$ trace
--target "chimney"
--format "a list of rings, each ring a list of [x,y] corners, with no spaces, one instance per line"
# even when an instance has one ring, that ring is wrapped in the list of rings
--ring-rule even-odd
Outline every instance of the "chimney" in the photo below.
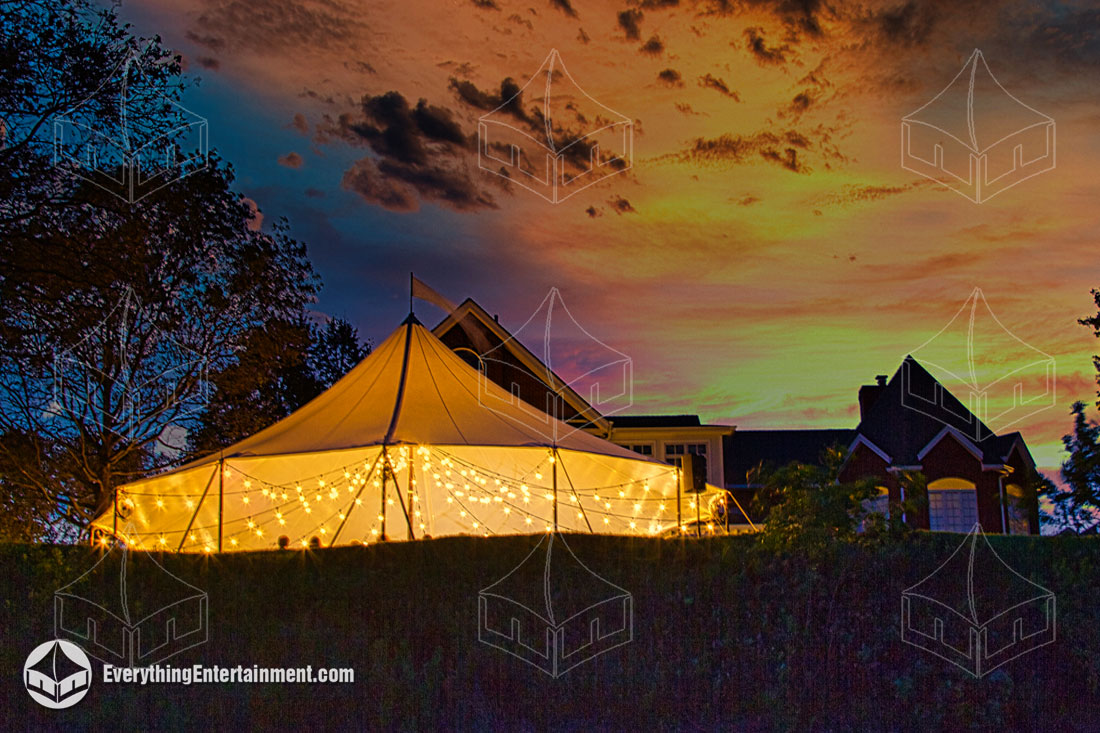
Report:
[[[858,396],[861,422],[865,420],[877,399],[886,387],[887,379],[887,375],[876,375],[876,384],[872,385],[864,385],[859,388]]]

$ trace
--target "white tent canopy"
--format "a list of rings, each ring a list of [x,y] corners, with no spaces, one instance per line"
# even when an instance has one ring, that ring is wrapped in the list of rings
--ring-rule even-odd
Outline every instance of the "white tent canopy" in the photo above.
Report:
[[[487,535],[543,532],[554,527],[555,507],[560,531],[650,535],[676,525],[677,470],[561,423],[548,432],[545,420],[466,364],[412,316],[334,386],[288,417],[225,450],[166,473],[122,486],[117,497],[118,519],[109,511],[92,524],[110,534],[132,524],[124,539],[144,549],[203,552],[276,548],[283,536],[291,546],[340,544],[461,534]],[[695,517],[694,496],[686,493],[681,500],[684,520]],[[560,435],[553,445],[541,436]]]

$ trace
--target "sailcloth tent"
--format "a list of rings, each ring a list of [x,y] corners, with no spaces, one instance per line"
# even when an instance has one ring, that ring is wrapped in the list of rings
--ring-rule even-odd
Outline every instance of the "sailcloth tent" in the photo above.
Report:
[[[460,534],[488,535],[559,531],[653,535],[677,524],[678,469],[646,458],[587,433],[570,431],[563,425],[554,444],[548,441],[545,420],[538,420],[508,392],[486,380],[411,316],[381,344],[327,391],[286,418],[220,452],[165,473],[120,487],[115,509],[94,520],[94,528],[119,535],[119,509],[125,507],[126,542],[139,548],[194,552],[270,549],[280,546],[330,545]],[[694,516],[698,496],[684,493],[679,508],[685,517]],[[491,398],[494,409],[482,407]]]

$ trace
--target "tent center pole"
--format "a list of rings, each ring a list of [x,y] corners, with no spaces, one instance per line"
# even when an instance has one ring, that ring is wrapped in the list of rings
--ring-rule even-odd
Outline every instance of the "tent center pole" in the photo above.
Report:
[[[221,553],[223,548],[223,524],[224,502],[224,458],[220,458],[218,466],[219,486],[218,521],[218,552]]]

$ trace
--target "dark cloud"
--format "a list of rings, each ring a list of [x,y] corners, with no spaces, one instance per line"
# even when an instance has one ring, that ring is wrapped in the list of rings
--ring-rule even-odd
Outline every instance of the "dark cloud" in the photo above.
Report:
[[[671,68],[667,68],[658,73],[658,80],[670,86],[683,86],[681,73]]]
[[[720,15],[730,15],[749,10],[765,10],[770,12],[793,31],[816,37],[822,34],[819,16],[825,8],[823,0],[710,0],[708,4],[711,14]]]
[[[346,70],[369,74],[376,74],[377,72],[375,68],[368,62],[359,60],[355,61],[346,61],[342,64]]]
[[[577,40],[584,44],[588,44],[590,42],[590,38],[583,28],[579,28],[578,33]]]
[[[763,65],[777,65],[785,62],[790,49],[788,44],[772,47],[768,47],[762,28],[756,27],[750,27],[743,32],[749,51],[758,62]]]
[[[593,206],[589,206],[584,212],[591,218],[596,218],[602,216],[602,212]]]
[[[818,132],[819,142],[815,145],[807,135],[794,130],[788,130],[782,132],[762,131],[747,135],[725,133],[715,138],[696,138],[686,150],[671,157],[682,161],[703,164],[746,164],[761,160],[797,173],[809,173],[810,169],[803,160],[798,151],[808,152],[815,150],[823,158],[839,157],[839,153],[828,146],[824,132]]]
[[[493,0],[470,0],[477,8],[496,10],[500,10],[499,5]]]
[[[309,128],[308,124],[304,115],[300,113],[296,113],[293,118],[290,127],[302,134],[308,134]]]
[[[305,189],[305,193],[306,197],[313,198],[322,198],[326,196],[325,192],[319,189],[313,187],[309,187]]]
[[[881,200],[899,195],[931,185],[936,183],[928,179],[920,179],[901,185],[859,185],[851,184],[843,186],[839,191],[830,194],[820,199],[819,203],[834,206],[844,206]]]
[[[607,202],[615,212],[620,215],[628,213],[637,213],[636,209],[631,204],[628,200],[620,196],[617,196]]]
[[[573,8],[570,0],[549,0],[550,5],[565,13],[567,15],[574,18],[578,17],[578,12]]]
[[[196,59],[198,64],[203,68],[211,70],[218,70],[221,64],[219,60],[215,58],[206,56],[201,56]]]
[[[910,0],[903,5],[883,11],[875,21],[884,40],[890,45],[917,46],[924,45],[935,28],[937,17],[935,8],[930,4],[920,3]]]
[[[529,30],[533,30],[533,23],[528,19],[514,13],[507,17],[509,22],[524,26]]]
[[[706,88],[713,89],[737,102],[741,101],[739,94],[735,91],[730,89],[725,81],[719,77],[716,77],[709,73],[699,78],[699,86]]]
[[[737,205],[742,206],[749,206],[753,204],[757,203],[761,200],[758,197],[750,195],[746,195],[736,200]]]
[[[416,211],[421,201],[434,202],[461,211],[496,207],[493,196],[478,185],[469,173],[469,152],[475,148],[475,137],[464,133],[449,109],[430,104],[422,98],[413,106],[398,92],[392,91],[377,96],[365,95],[357,113],[341,115],[335,122],[328,120],[319,133],[320,138],[333,137],[368,147],[374,155],[358,160],[344,175],[341,185],[367,201],[395,211]],[[505,183],[502,179],[492,177],[492,182],[499,186]]]
[[[686,115],[700,115],[703,113],[696,112],[692,106],[688,103],[676,102],[675,106],[677,110]]]
[[[618,13],[617,18],[617,22],[620,28],[625,32],[627,39],[634,40],[640,40],[641,33],[640,24],[644,16],[641,10],[633,9],[628,9]]]
[[[680,3],[679,0],[637,0],[636,4],[641,8],[648,10],[652,9],[657,10],[678,7]]]
[[[294,169],[300,169],[304,162],[302,157],[296,152],[292,151],[284,155],[278,157],[277,162],[282,166]]]
[[[665,48],[664,44],[656,34],[647,40],[640,48],[639,51],[644,54],[652,56],[657,56],[661,54]]]
[[[334,0],[252,0],[243,3],[239,0],[210,0],[194,22],[195,28],[187,33],[188,39],[215,51],[226,49],[247,49],[264,54],[308,48],[333,48],[349,46],[367,30],[361,11],[355,6]]]

